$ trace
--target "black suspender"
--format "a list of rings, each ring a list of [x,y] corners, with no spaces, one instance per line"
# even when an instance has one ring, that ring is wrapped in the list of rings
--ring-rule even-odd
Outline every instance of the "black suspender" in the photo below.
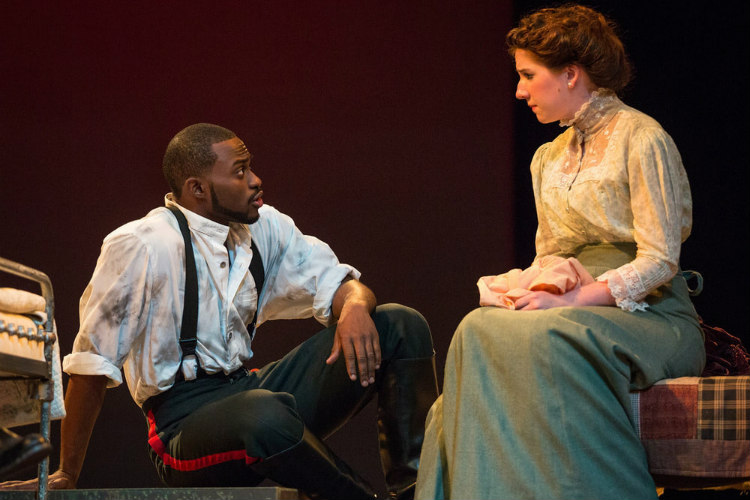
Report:
[[[197,272],[189,228],[187,221],[183,213],[177,208],[169,205],[169,209],[177,219],[183,237],[185,248],[185,266],[186,274],[184,304],[182,322],[180,332],[180,345],[182,352],[182,359],[188,355],[194,355],[197,342],[198,294]],[[248,333],[253,337],[258,314],[260,294],[264,284],[265,277],[262,258],[254,240],[251,238],[251,247],[253,254],[249,268],[255,282],[258,296],[258,301],[255,314],[252,321],[248,326]]]
[[[177,207],[171,206],[169,208],[176,217],[183,237],[185,249],[185,268],[186,272],[185,285],[184,304],[181,329],[180,330],[180,345],[182,352],[182,359],[188,355],[194,355],[197,342],[198,297],[197,273],[189,228],[187,221],[183,213]]]
[[[255,243],[255,240],[251,238],[251,247],[253,254],[249,267],[252,276],[255,282],[258,297],[257,300],[256,311],[252,321],[247,328],[252,339],[255,334],[255,328],[257,320],[260,302],[260,295],[264,285],[265,277],[262,258],[258,249]]]

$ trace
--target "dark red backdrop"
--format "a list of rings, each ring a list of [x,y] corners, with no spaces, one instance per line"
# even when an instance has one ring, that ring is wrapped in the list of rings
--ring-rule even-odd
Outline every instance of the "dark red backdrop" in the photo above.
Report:
[[[513,264],[512,73],[501,42],[512,18],[510,1],[486,1],[467,6],[447,1],[419,3],[403,2],[22,2],[3,2],[0,41],[3,50],[2,111],[0,255],[43,270],[52,278],[57,300],[57,319],[63,352],[69,351],[77,328],[77,302],[92,271],[102,238],[111,230],[161,204],[166,188],[159,169],[163,150],[173,134],[190,123],[205,121],[226,125],[244,139],[255,156],[254,164],[266,187],[266,201],[292,216],[301,229],[328,242],[343,261],[356,265],[381,301],[398,301],[422,310],[433,328],[441,361],[455,325],[476,302],[475,281],[480,274],[500,272]],[[124,387],[111,391],[91,445],[80,486],[136,486],[156,483],[145,453],[145,424]],[[377,480],[376,436],[368,415],[334,440],[334,446]],[[264,324],[258,335],[258,356],[268,360],[317,330],[316,323]]]
[[[420,309],[432,325],[441,372],[450,336],[463,315],[476,305],[476,277],[529,264],[535,220],[528,185],[528,162],[534,148],[560,130],[556,126],[542,127],[512,98],[515,79],[502,38],[513,20],[512,0],[436,1],[427,2],[259,1],[177,2],[5,1],[0,8],[0,139],[0,255],[46,271],[55,286],[58,324],[63,352],[69,352],[77,327],[77,302],[94,266],[103,236],[161,203],[166,189],[159,168],[165,144],[176,131],[193,122],[210,121],[229,127],[247,142],[266,187],[266,201],[292,216],[302,230],[329,242],[342,260],[356,265],[381,301],[398,301]],[[686,10],[684,2],[618,1],[594,1],[619,21],[639,73],[628,102],[657,117],[674,136],[691,178],[696,202],[696,228],[684,251],[689,266],[707,271],[708,297],[699,302],[702,315],[745,336],[749,287],[742,286],[747,252],[747,155],[736,147],[747,140],[747,81],[746,2],[725,2],[723,10]],[[124,387],[111,391],[94,434],[80,487],[132,487],[159,484],[145,454],[145,425]],[[379,481],[372,407],[331,440],[335,449],[374,482]],[[317,329],[308,321],[265,324],[256,337],[260,363],[276,357]],[[517,0],[517,12],[541,2]]]

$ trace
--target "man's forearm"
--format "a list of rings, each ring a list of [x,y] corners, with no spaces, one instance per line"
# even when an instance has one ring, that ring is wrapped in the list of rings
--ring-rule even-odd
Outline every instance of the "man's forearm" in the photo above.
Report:
[[[332,306],[332,313],[334,318],[340,318],[342,310],[347,303],[354,304],[354,303],[361,304],[370,313],[375,309],[377,302],[375,295],[369,288],[357,280],[349,279],[341,284],[334,296]]]
[[[66,415],[61,424],[61,434],[60,469],[69,476],[74,483],[78,480],[86,453],[89,441],[97,418],[101,409],[106,390],[107,378],[103,376],[71,375],[67,387],[65,399]]]

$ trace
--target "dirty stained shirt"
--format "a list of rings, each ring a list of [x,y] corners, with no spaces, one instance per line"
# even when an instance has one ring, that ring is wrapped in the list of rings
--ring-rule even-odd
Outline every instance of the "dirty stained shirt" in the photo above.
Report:
[[[63,367],[68,374],[101,375],[108,377],[108,387],[121,385],[123,372],[133,399],[140,406],[146,399],[170,388],[180,367],[181,353],[178,342],[183,308],[185,275],[184,244],[176,218],[166,207],[159,207],[140,219],[120,227],[105,238],[94,273],[80,300],[80,329],[75,340],[72,353],[64,358]],[[258,292],[249,267],[252,258],[251,237],[255,240],[263,261],[265,275],[257,324],[274,319],[293,319],[314,317],[324,325],[330,321],[333,296],[345,277],[359,279],[360,273],[351,266],[340,263],[329,246],[316,238],[302,234],[291,218],[268,205],[261,207],[259,220],[251,226],[240,224],[222,225],[200,216],[174,203],[168,194],[165,205],[175,205],[186,215],[190,229],[198,276],[199,302],[196,357],[207,373],[232,372],[253,356],[251,345],[253,333],[246,330],[256,311]]]

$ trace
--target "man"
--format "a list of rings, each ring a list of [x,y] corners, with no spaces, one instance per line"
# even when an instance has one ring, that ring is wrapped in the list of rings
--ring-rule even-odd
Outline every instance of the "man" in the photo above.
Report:
[[[389,494],[395,498],[412,497],[426,414],[437,394],[432,342],[426,322],[416,311],[397,305],[377,306],[373,293],[358,281],[359,271],[339,262],[328,246],[315,238],[301,234],[291,219],[263,203],[262,183],[251,168],[251,155],[236,134],[214,124],[195,124],[179,132],[168,145],[162,166],[171,190],[164,206],[106,236],[97,266],[81,300],[81,322],[72,353],[64,358],[64,370],[71,375],[65,399],[68,416],[62,423],[61,465],[50,477],[50,488],[72,488],[76,485],[91,432],[107,388],[121,384],[123,369],[132,397],[143,410],[149,425],[149,453],[164,483],[174,486],[249,486],[268,478],[316,497],[332,498],[373,498],[371,489],[321,442],[377,394],[381,453]],[[274,363],[249,373],[242,364],[252,356],[251,343],[257,325],[272,319],[313,317],[329,326]],[[181,236],[180,217],[189,225]]]

